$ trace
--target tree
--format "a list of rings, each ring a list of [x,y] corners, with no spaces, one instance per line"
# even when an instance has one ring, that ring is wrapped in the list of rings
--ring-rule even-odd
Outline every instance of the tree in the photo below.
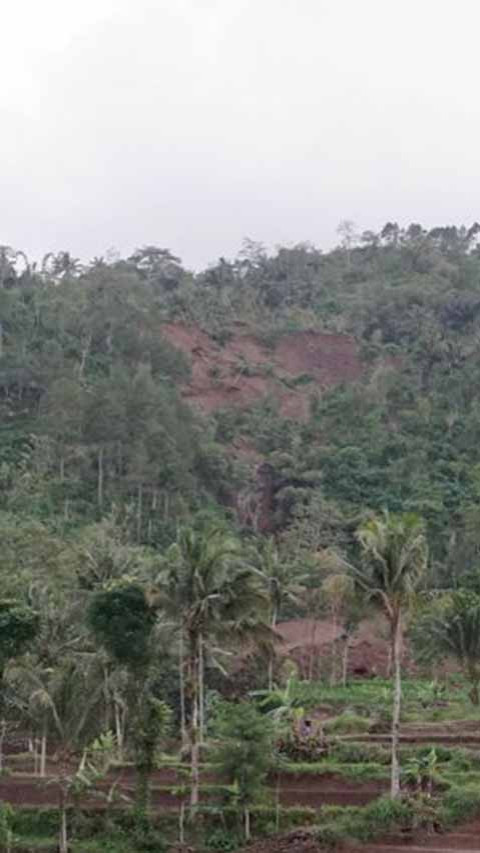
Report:
[[[24,653],[37,634],[39,626],[39,617],[32,608],[15,601],[5,600],[0,602],[0,682],[3,682],[6,664],[12,659]]]
[[[274,633],[282,606],[287,603],[298,603],[303,589],[301,582],[304,576],[292,577],[292,567],[281,556],[273,537],[271,537],[260,541],[257,547],[252,554],[252,562],[256,572],[265,588],[269,603],[269,622]],[[274,645],[269,655],[268,674],[268,689],[273,691],[273,673],[275,654]]]
[[[431,659],[440,659],[451,656],[457,660],[471,686],[470,697],[473,704],[477,706],[480,702],[480,592],[467,588],[460,588],[445,593],[436,599],[421,613],[414,630],[414,639],[419,650],[421,657]]]
[[[97,593],[93,598],[87,614],[88,621],[96,639],[118,665],[126,668],[129,674],[129,694],[132,718],[133,737],[137,775],[137,792],[136,799],[138,812],[146,818],[149,802],[149,780],[154,767],[154,755],[157,742],[165,732],[169,716],[167,707],[152,695],[149,680],[149,670],[153,661],[152,634],[157,617],[157,613],[147,600],[144,590],[136,583],[121,581],[109,589]]]
[[[347,574],[331,574],[323,582],[321,588],[324,599],[330,612],[332,623],[332,663],[330,675],[331,685],[333,686],[337,680],[337,638],[338,628],[342,621],[342,613],[347,617],[347,611],[354,600],[355,592],[355,586],[353,578]],[[348,653],[348,632],[345,638],[345,653],[342,679],[345,684],[346,678],[346,656]]]
[[[199,746],[203,739],[204,723],[204,687],[205,657],[213,640],[241,641],[264,633],[265,623],[261,617],[266,602],[254,572],[242,559],[238,542],[224,529],[212,526],[200,532],[192,528],[181,528],[177,541],[167,552],[163,562],[164,570],[158,581],[159,601],[168,612],[180,619],[181,637],[186,649],[187,663],[187,690],[190,701],[190,739],[192,784],[191,789],[191,808],[198,806],[199,788]],[[181,658],[180,669],[182,683],[184,662]]]
[[[423,521],[415,514],[394,515],[385,511],[382,516],[373,517],[358,529],[357,535],[364,559],[363,568],[353,570],[354,577],[367,596],[381,608],[389,623],[394,689],[391,754],[391,797],[397,797],[400,790],[400,770],[398,756],[398,748],[401,702],[401,651],[403,631],[403,620],[411,602],[412,596],[422,580],[427,566],[428,550]]]
[[[250,808],[257,802],[263,792],[267,773],[272,764],[273,734],[273,726],[269,719],[260,713],[256,707],[248,703],[244,702],[236,704],[225,703],[220,707],[214,728],[219,744],[213,758],[220,774],[233,788],[236,801],[243,810],[245,841],[250,841]]]

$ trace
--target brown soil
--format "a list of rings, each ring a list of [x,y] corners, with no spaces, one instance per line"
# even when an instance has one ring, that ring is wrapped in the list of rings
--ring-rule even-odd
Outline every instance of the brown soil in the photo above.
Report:
[[[268,396],[278,402],[281,413],[285,416],[301,420],[308,417],[310,396],[332,385],[357,380],[362,374],[363,370],[355,340],[347,335],[326,334],[315,331],[300,331],[287,334],[270,350],[249,334],[236,334],[222,348],[198,328],[172,323],[162,326],[162,333],[170,343],[187,355],[191,363],[191,380],[183,390],[183,397],[207,414],[217,409],[233,406],[245,408]],[[309,377],[310,381],[303,385],[294,385],[298,377]]]
[[[480,822],[476,821],[444,834],[438,832],[413,834],[409,836],[395,835],[388,836],[377,842],[369,842],[364,845],[347,845],[348,853],[421,853],[426,849],[431,853],[447,853],[447,851],[468,851],[479,850]],[[306,828],[292,831],[287,834],[260,840],[244,848],[244,853],[319,853],[326,850],[316,842],[313,836],[313,830]]]
[[[358,783],[342,779],[331,774],[313,777],[308,775],[293,777],[289,775],[280,778],[280,803],[285,806],[309,806],[316,809],[325,804],[338,805],[363,805],[375,799],[386,787],[380,783]],[[45,806],[58,804],[59,790],[55,776],[49,776],[43,779],[26,775],[13,775],[0,779],[0,801],[8,802],[16,806]],[[152,807],[159,809],[178,809],[181,801],[181,797],[164,787],[174,788],[179,782],[173,771],[163,770],[154,773],[152,779],[151,797]],[[117,791],[125,797],[125,804],[134,799],[135,773],[130,767],[111,773],[109,780],[96,786],[98,791],[108,793],[112,782],[117,781]],[[100,797],[88,796],[81,803],[86,807],[101,808],[105,805]],[[218,794],[216,790],[202,792],[201,802],[214,802],[218,800]],[[276,786],[276,782],[272,782],[272,791]]]
[[[322,668],[331,661],[332,641],[336,641],[338,650],[343,649],[342,631],[340,627],[334,628],[330,620],[297,619],[280,623],[276,630],[281,639],[277,648],[278,654],[290,657],[296,663],[301,678],[320,677]],[[348,670],[349,676],[387,676],[389,661],[389,647],[386,626],[381,618],[362,621],[349,643]]]
[[[316,853],[325,852],[325,848],[322,848],[314,839],[310,830],[308,829],[297,829],[285,835],[260,840],[245,848],[245,853]]]

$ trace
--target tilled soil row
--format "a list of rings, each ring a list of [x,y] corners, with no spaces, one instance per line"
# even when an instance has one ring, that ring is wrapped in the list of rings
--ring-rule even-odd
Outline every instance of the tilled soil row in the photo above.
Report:
[[[360,784],[343,780],[326,773],[324,777],[311,777],[285,778],[280,785],[279,795],[281,805],[318,808],[323,805],[365,805],[379,796],[387,787],[381,783]],[[59,786],[54,777],[41,778],[24,776],[11,776],[0,779],[0,800],[16,806],[54,806],[58,804],[59,796]],[[134,800],[134,786],[132,777],[124,779],[121,774],[97,786],[98,795],[85,796],[79,804],[86,808],[104,808],[104,801],[101,795],[108,793],[113,782],[117,782],[117,792],[125,798],[118,801],[120,806]],[[151,792],[151,804],[156,809],[179,809],[182,799],[178,793],[158,786],[159,780],[165,785],[165,776],[160,772],[154,776]],[[201,802],[205,803],[218,801],[220,794],[215,790],[201,792]]]

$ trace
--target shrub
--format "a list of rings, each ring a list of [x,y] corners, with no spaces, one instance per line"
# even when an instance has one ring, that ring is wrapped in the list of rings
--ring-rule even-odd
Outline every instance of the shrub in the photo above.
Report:
[[[325,732],[341,734],[359,733],[363,733],[368,731],[370,727],[370,723],[369,719],[348,711],[326,722],[324,728]]]
[[[469,819],[477,815],[480,811],[480,791],[476,788],[456,788],[448,792],[443,799],[439,814],[440,819],[443,825],[448,827]]]
[[[390,764],[391,758],[390,751],[380,745],[374,744],[367,744],[348,742],[334,741],[329,744],[329,757],[341,763],[358,764],[374,762],[386,766]]]
[[[320,734],[315,734],[305,737],[300,736],[297,732],[293,732],[289,737],[283,738],[277,741],[277,749],[280,755],[292,761],[297,762],[313,763],[317,762],[328,754],[328,746],[325,737]]]

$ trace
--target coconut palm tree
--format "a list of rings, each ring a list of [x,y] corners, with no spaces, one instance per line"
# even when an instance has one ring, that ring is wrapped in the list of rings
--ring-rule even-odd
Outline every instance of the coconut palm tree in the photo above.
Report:
[[[175,615],[178,619],[186,661],[187,675],[185,692],[190,703],[191,807],[197,807],[199,793],[199,747],[203,738],[204,684],[205,658],[217,642],[244,641],[255,636],[265,636],[267,627],[262,617],[265,610],[266,600],[256,575],[243,559],[238,542],[227,531],[211,526],[201,533],[189,527],[180,530],[177,540],[168,550],[163,561],[163,570],[158,580],[157,586],[164,609]],[[183,671],[183,659],[180,664]]]
[[[353,568],[353,574],[358,584],[370,600],[381,608],[387,619],[390,631],[391,655],[394,684],[391,754],[391,798],[398,796],[400,788],[400,771],[398,757],[399,728],[401,704],[401,654],[404,616],[421,581],[427,567],[428,551],[424,523],[416,514],[410,513],[394,515],[385,511],[381,516],[373,517],[359,528],[356,535],[362,551],[364,565],[360,568]]]
[[[279,614],[283,605],[289,602],[298,604],[303,590],[302,582],[306,576],[292,576],[292,567],[282,559],[274,539],[270,537],[261,541],[257,548],[253,549],[251,553],[252,564],[265,589],[269,604],[269,619],[272,632],[275,632]],[[273,673],[275,654],[275,649],[273,645],[269,655],[268,672],[268,689],[273,691]]]

